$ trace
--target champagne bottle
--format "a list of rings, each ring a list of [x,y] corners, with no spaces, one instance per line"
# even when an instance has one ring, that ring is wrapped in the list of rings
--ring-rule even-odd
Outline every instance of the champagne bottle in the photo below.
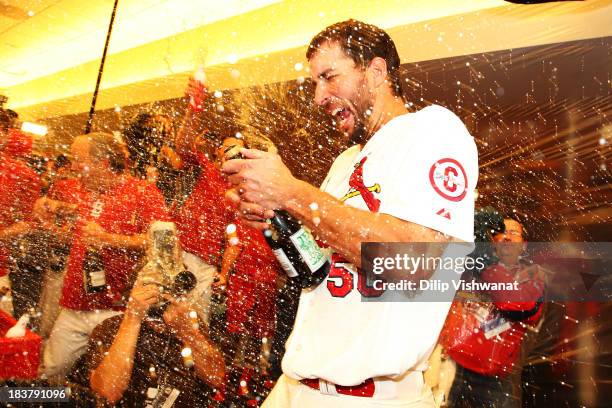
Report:
[[[154,221],[149,228],[149,245],[147,253],[148,263],[148,270],[154,272],[150,275],[159,284],[163,287],[167,287],[172,286],[173,278],[184,269],[182,259],[182,255],[178,241],[176,226],[173,222]]]
[[[330,262],[323,253],[309,231],[302,226],[296,219],[283,210],[276,210],[274,217],[269,220],[269,228],[264,231],[264,236],[276,257],[290,279],[294,281],[302,288],[310,288],[318,285],[325,279],[330,268]]]
[[[101,256],[96,248],[88,248],[86,251],[83,263],[83,282],[85,293],[96,293],[104,291],[106,287],[105,267]]]
[[[269,220],[270,227],[263,232],[266,240],[288,277],[301,288],[307,288],[318,286],[326,277],[330,268],[330,264],[309,231],[302,226],[296,219],[283,210],[276,210],[274,217]],[[227,160],[243,158],[238,150],[233,154],[229,151]]]

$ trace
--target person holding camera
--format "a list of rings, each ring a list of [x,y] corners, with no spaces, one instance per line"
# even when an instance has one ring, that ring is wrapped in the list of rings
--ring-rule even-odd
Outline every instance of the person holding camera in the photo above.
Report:
[[[222,385],[225,374],[225,366],[223,356],[218,348],[210,339],[207,328],[201,321],[190,298],[176,297],[160,291],[160,286],[139,277],[131,291],[125,315],[108,318],[94,329],[85,355],[81,373],[87,376],[91,389],[97,394],[116,406],[168,406],[179,407],[204,406]],[[159,306],[160,301],[168,302],[164,308]],[[151,309],[159,309],[157,314]]]

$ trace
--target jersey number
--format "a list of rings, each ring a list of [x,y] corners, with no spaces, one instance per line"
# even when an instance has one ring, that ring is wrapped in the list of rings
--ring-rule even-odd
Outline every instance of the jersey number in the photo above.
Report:
[[[362,296],[367,297],[375,297],[379,296],[384,292],[381,290],[377,290],[367,285],[367,280],[364,273],[360,271],[355,271],[350,263],[346,262],[342,257],[335,253],[332,256],[332,262],[327,281],[327,287],[330,293],[334,297],[338,297],[342,298],[348,295],[354,288],[354,275],[357,274],[357,287]]]

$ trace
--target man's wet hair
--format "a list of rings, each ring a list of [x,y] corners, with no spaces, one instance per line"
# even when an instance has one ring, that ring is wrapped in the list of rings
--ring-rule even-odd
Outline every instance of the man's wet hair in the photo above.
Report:
[[[383,58],[387,63],[388,76],[393,94],[404,99],[400,76],[400,59],[395,45],[389,34],[376,26],[352,19],[350,19],[327,27],[312,39],[306,53],[306,58],[310,61],[318,51],[320,47],[327,43],[337,43],[345,53],[349,57],[361,68],[366,68],[375,57]]]
[[[131,161],[131,170],[134,175],[141,178],[145,178],[147,167],[152,166],[159,167],[159,152],[165,143],[171,143],[174,139],[174,129],[169,116],[150,112],[139,112],[125,127],[122,132]]]

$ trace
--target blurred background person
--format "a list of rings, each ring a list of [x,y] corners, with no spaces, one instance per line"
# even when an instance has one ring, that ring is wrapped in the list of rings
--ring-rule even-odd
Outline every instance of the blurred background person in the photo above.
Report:
[[[537,266],[532,264],[526,256],[526,242],[522,225],[514,219],[504,218],[503,229],[493,230],[491,240],[496,258],[493,264],[471,276],[483,282],[496,283],[516,283],[517,291],[498,290],[475,294],[481,301],[456,300],[450,312],[442,336],[445,352],[456,362],[456,372],[449,398],[448,407],[522,407],[521,376],[527,350],[528,327],[535,328],[541,320],[543,307],[545,282],[543,274]]]
[[[163,194],[167,205],[171,208],[175,205],[175,201],[183,195],[183,190],[189,186],[183,186],[183,182],[190,184],[185,180],[182,161],[174,151],[175,130],[171,118],[166,115],[145,112],[141,112],[122,130],[122,135],[129,153],[130,171],[134,177],[144,179],[155,184]]]
[[[43,339],[47,339],[60,310],[59,302],[69,253],[74,223],[77,217],[75,204],[68,206],[58,206],[55,212],[54,225],[46,223],[43,229],[48,232],[46,236],[47,242],[46,267],[44,271],[43,286],[39,304],[41,314],[38,324],[38,333]],[[76,203],[82,193],[82,185],[71,169],[71,162],[66,154],[60,154],[53,160],[49,160],[48,169],[43,178],[47,180],[48,186],[45,197],[59,202]]]
[[[232,214],[228,220],[228,231],[235,231],[235,235],[229,233],[226,237],[221,268],[213,284],[215,292],[225,291],[226,305],[225,321],[221,329],[227,330],[230,341],[228,356],[231,362],[228,369],[228,380],[232,390],[245,400],[252,401],[254,388],[264,385],[269,375],[267,357],[275,330],[277,287],[277,279],[281,271],[275,257],[261,232],[246,225]],[[223,141],[215,153],[217,169],[221,167],[225,161],[238,155],[241,148],[245,147],[244,140],[228,136]],[[275,149],[273,145],[257,147]],[[227,203],[234,210],[233,204]]]
[[[40,177],[27,165],[27,160],[32,150],[32,139],[18,130],[11,128],[13,117],[5,110],[0,108],[0,295],[7,296],[12,285],[12,304],[6,308],[12,309],[14,315],[18,317],[27,312],[36,305],[40,291],[40,273],[27,267],[28,262],[22,255],[27,248],[20,248],[20,243],[25,242],[23,237],[32,230],[31,217],[35,202],[39,198],[41,187]]]
[[[214,313],[211,327],[227,334],[224,338],[228,367],[227,391],[230,399],[239,394],[238,399],[249,400],[249,382],[257,374],[263,374],[260,369],[261,348],[264,343],[268,345],[274,330],[277,273],[280,269],[274,256],[260,231],[255,230],[236,220],[235,205],[225,198],[230,186],[220,169],[225,161],[237,156],[245,143],[241,137],[220,137],[206,130],[202,117],[203,101],[208,97],[205,85],[191,78],[186,92],[190,102],[175,143],[178,152],[185,162],[198,163],[199,177],[190,195],[181,207],[177,207],[175,216],[182,247],[205,264],[210,265],[215,282],[210,293],[215,292],[217,299],[227,298],[225,310],[221,305],[222,314]],[[226,233],[228,226],[235,229],[235,243]]]
[[[123,146],[113,135],[104,133],[92,133],[76,137],[71,146],[73,169],[78,176],[78,180],[69,180],[72,190],[65,190],[55,196],[59,201],[48,198],[43,199],[39,207],[39,218],[48,225],[53,225],[57,219],[56,209],[67,203],[76,207],[76,219],[71,241],[71,248],[60,301],[62,307],[44,349],[43,372],[47,375],[62,378],[78,357],[85,351],[88,337],[95,326],[105,319],[118,314],[125,308],[126,300],[122,295],[129,278],[142,258],[146,242],[146,232],[150,223],[156,220],[166,220],[168,216],[162,195],[154,185],[125,174],[126,161]]]
[[[222,353],[209,336],[208,328],[198,317],[199,311],[190,292],[179,300],[167,294],[162,296],[158,286],[139,277],[132,290],[125,314],[106,319],[94,329],[87,352],[75,367],[80,381],[88,384],[94,392],[115,406],[125,407],[146,406],[165,406],[182,407],[207,406],[223,383],[225,372],[225,365]],[[148,315],[149,309],[163,299],[169,302],[161,320]]]

